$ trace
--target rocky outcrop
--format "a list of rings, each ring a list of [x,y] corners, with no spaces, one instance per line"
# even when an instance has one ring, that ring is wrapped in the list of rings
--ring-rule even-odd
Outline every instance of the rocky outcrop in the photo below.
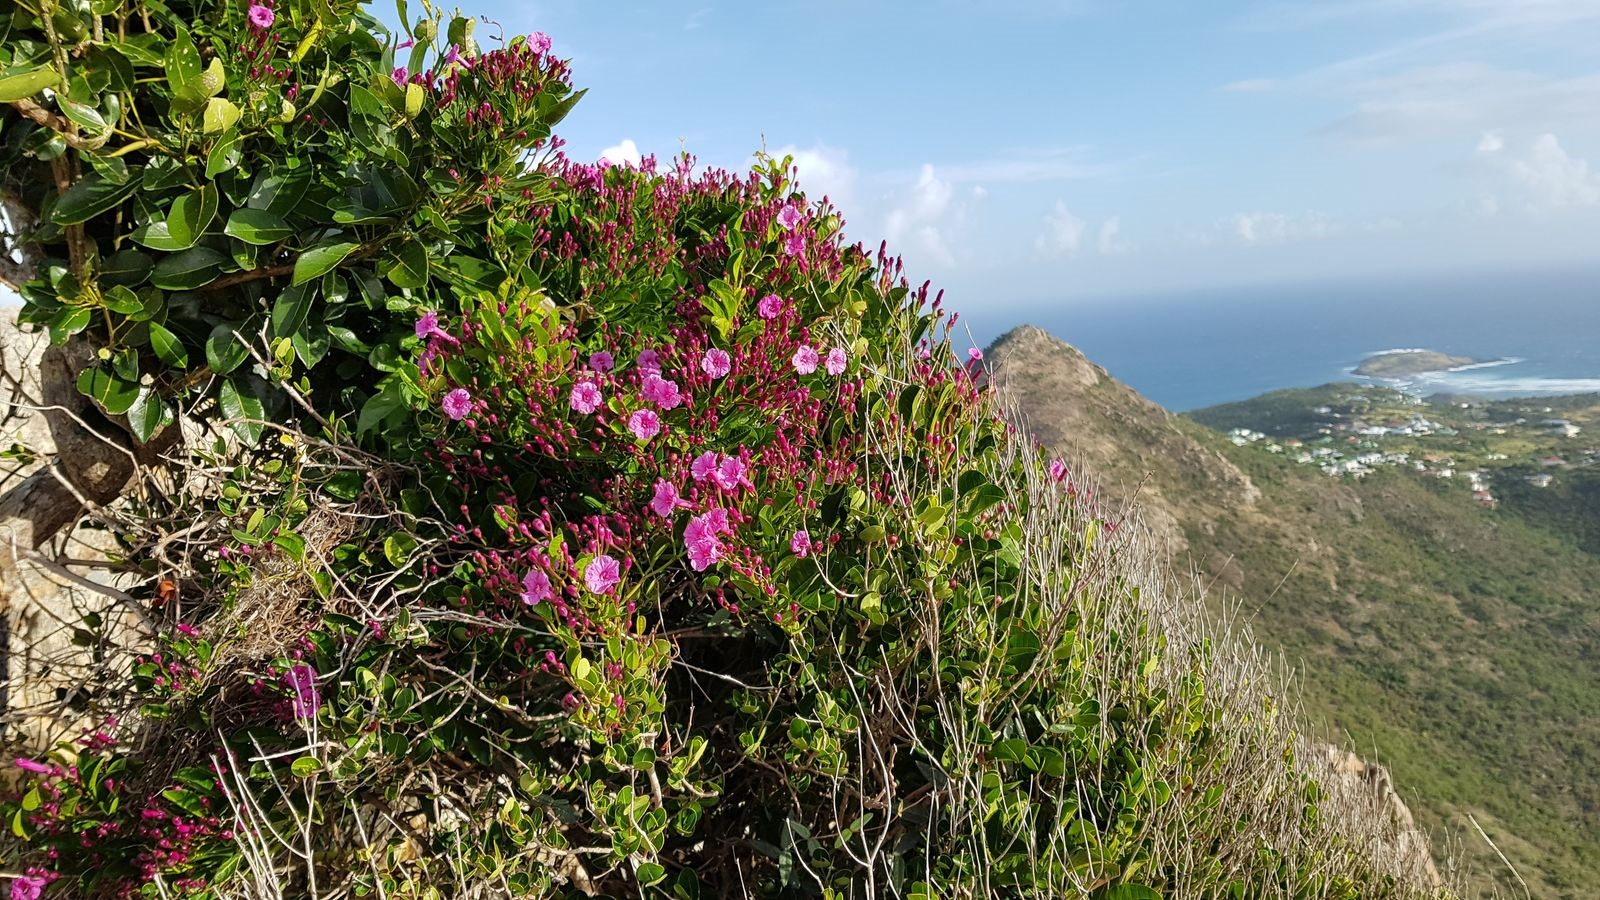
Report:
[[[1200,442],[1184,422],[1115,379],[1071,345],[1037,327],[1024,324],[996,340],[985,355],[993,385],[1009,394],[1022,413],[1023,425],[1041,442],[1091,474],[1112,509],[1136,504],[1142,521],[1177,556],[1187,549],[1185,525],[1205,528],[1221,514],[1235,514],[1254,505],[1261,494],[1248,476],[1216,450]]]
[[[78,712],[104,669],[106,647],[138,646],[142,611],[115,587],[116,578],[104,565],[115,554],[115,540],[105,529],[78,520],[86,501],[103,504],[121,490],[134,466],[116,461],[119,455],[94,453],[89,460],[79,442],[98,439],[80,432],[80,423],[52,421],[42,409],[59,404],[60,383],[51,383],[46,336],[20,331],[8,313],[0,323],[0,368],[5,400],[0,406],[0,449],[8,452],[0,467],[0,614],[0,717],[6,741],[37,749],[83,726]],[[92,483],[78,482],[52,466],[64,442],[68,453],[76,453]]]
[[[1445,884],[1434,860],[1428,836],[1417,827],[1410,809],[1396,791],[1390,773],[1384,766],[1366,761],[1352,752],[1332,744],[1312,744],[1307,749],[1308,763],[1316,770],[1320,770],[1324,791],[1334,802],[1356,806],[1367,816],[1388,824],[1396,835],[1377,848],[1378,852],[1392,855],[1398,859],[1401,871],[1408,871],[1436,887]]]

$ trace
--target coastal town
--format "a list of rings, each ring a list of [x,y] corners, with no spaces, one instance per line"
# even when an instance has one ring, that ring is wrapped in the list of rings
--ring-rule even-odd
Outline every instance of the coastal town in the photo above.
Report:
[[[1313,466],[1330,477],[1358,479],[1385,468],[1461,483],[1482,506],[1497,505],[1496,486],[1515,478],[1536,488],[1548,488],[1573,470],[1600,469],[1600,396],[1488,400],[1460,397],[1423,398],[1388,388],[1343,384],[1285,392],[1213,409],[1197,417],[1216,427],[1250,418],[1252,424],[1233,424],[1224,431],[1233,445],[1254,447],[1298,465]]]

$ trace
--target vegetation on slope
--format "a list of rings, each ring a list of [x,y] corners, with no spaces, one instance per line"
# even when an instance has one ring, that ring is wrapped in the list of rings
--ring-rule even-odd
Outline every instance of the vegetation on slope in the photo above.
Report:
[[[1089,454],[1134,438],[1125,425],[1133,414],[1160,425],[1161,441],[1144,443],[1145,455],[1100,457],[1112,484],[1161,479],[1162,491],[1143,495],[1185,528],[1179,559],[1195,566],[1219,609],[1237,603],[1254,631],[1301,669],[1306,709],[1329,729],[1388,763],[1425,825],[1460,838],[1483,880],[1522,890],[1466,819],[1475,816],[1541,897],[1590,898],[1600,878],[1600,789],[1593,749],[1600,737],[1600,683],[1591,667],[1574,663],[1600,654],[1600,623],[1593,598],[1600,594],[1600,559],[1594,555],[1594,478],[1564,470],[1552,488],[1533,488],[1515,467],[1493,482],[1500,506],[1486,509],[1461,481],[1420,476],[1406,468],[1378,469],[1360,481],[1333,478],[1255,445],[1238,447],[1186,418],[1152,413],[1150,403],[1107,377],[1073,391],[1027,389],[1049,379],[1050,366],[1077,372],[1082,357],[1054,339],[1037,340],[1019,377],[1010,378],[1032,423],[1075,422],[1053,437],[1064,452]],[[1352,392],[1353,387],[1286,391],[1194,415],[1221,428],[1254,428],[1281,437],[1313,434],[1329,417],[1314,410]],[[1252,505],[1219,504],[1203,484],[1238,471],[1260,495]],[[1459,422],[1464,455],[1492,453],[1485,437]],[[1013,363],[1002,339],[991,356],[1003,371]],[[1580,417],[1584,403],[1540,402],[1557,404],[1559,414]],[[1121,414],[1084,416],[1084,408],[1116,407]],[[1202,462],[1209,453],[1228,460],[1225,466]],[[1503,417],[1479,408],[1459,415]],[[1447,418],[1448,410],[1428,408],[1429,418]]]
[[[938,300],[842,237],[838,213],[799,194],[780,161],[739,176],[676,164],[613,168],[565,159],[549,131],[579,96],[543,34],[481,52],[468,18],[425,17],[390,36],[357,3],[20,5],[1,43],[7,200],[40,228],[9,236],[41,263],[24,288],[27,320],[93,353],[78,385],[97,402],[100,426],[176,444],[138,490],[101,517],[124,543],[125,596],[155,628],[148,644],[128,645],[102,620],[81,623],[109,688],[85,691],[82,738],[14,759],[22,782],[1,806],[11,834],[0,851],[14,896],[331,897],[553,896],[1395,898],[1447,893],[1396,847],[1403,833],[1300,753],[1291,701],[1250,647],[1226,638],[1149,568],[1139,530],[1108,521],[1008,423],[948,340]]]

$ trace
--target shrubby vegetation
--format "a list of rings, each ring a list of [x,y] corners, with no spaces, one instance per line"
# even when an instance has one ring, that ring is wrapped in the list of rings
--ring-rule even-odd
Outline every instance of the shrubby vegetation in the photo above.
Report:
[[[29,1],[9,14],[0,51],[5,192],[40,268],[25,288],[26,320],[94,353],[77,382],[110,424],[172,449],[108,522],[122,537],[131,590],[161,621],[156,642],[106,652],[113,687],[93,694],[82,739],[16,760],[25,780],[4,805],[13,896],[798,896],[1393,897],[1439,894],[1388,847],[1394,832],[1297,761],[1294,714],[1268,667],[1211,627],[1149,569],[1136,523],[1108,522],[1007,423],[977,364],[952,347],[938,298],[908,284],[893,259],[845,243],[839,213],[796,189],[782,160],[743,175],[699,171],[688,158],[621,169],[568,160],[550,131],[580,96],[542,34],[480,49],[471,22],[426,8],[406,35],[390,35],[356,3],[313,0],[258,4]],[[84,622],[90,644],[122,640],[105,622]]]

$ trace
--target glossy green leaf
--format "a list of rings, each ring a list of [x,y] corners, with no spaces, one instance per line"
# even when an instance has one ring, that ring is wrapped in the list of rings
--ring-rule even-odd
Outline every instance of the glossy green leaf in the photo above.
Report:
[[[425,246],[420,242],[413,239],[405,242],[393,253],[385,258],[381,267],[383,275],[396,286],[405,289],[418,289],[427,284],[429,270],[429,257]]]
[[[206,185],[180,197],[174,201],[166,218],[167,233],[172,245],[159,249],[178,250],[186,249],[196,244],[215,219],[219,204],[219,192],[215,186]]]
[[[243,207],[232,212],[224,229],[224,233],[247,243],[255,245],[270,245],[284,240],[294,233],[293,229],[279,216],[267,210]]]
[[[216,374],[226,374],[234,370],[248,358],[248,349],[235,335],[236,326],[226,323],[215,326],[207,339],[205,347],[208,367]]]
[[[75,184],[61,197],[51,215],[51,220],[60,226],[83,223],[116,207],[138,189],[140,182],[133,180],[119,184],[107,179],[97,173],[88,176]]]
[[[151,344],[158,358],[166,364],[175,368],[185,368],[188,364],[187,352],[179,338],[160,323],[149,322]]]
[[[301,284],[286,288],[279,296],[274,303],[271,315],[271,329],[273,337],[289,337],[297,333],[305,322],[315,294],[315,285]]]
[[[318,277],[331,270],[358,248],[359,244],[352,242],[342,241],[321,243],[302,253],[295,261],[292,281],[294,285],[299,285]]]
[[[120,415],[128,411],[137,399],[140,391],[140,385],[121,379],[108,369],[99,367],[87,369],[78,377],[77,386],[81,393],[94,399],[107,414]]]
[[[248,387],[244,390],[239,389],[237,378],[230,378],[223,383],[218,399],[220,412],[229,422],[230,428],[241,441],[252,446],[258,443],[263,429],[264,409],[262,402]]]
[[[30,98],[46,89],[56,87],[60,82],[60,75],[49,65],[0,69],[0,103],[9,103]]]
[[[142,443],[147,442],[161,429],[173,421],[171,410],[166,406],[151,388],[142,386],[135,401],[127,411],[127,417],[130,428],[136,439]]]
[[[103,301],[106,308],[121,315],[134,315],[142,311],[143,303],[140,297],[129,287],[120,284],[109,287],[104,293]]]
[[[191,290],[208,284],[216,279],[229,262],[228,257],[208,247],[195,247],[162,259],[154,268],[151,278],[152,284],[165,290]]]

